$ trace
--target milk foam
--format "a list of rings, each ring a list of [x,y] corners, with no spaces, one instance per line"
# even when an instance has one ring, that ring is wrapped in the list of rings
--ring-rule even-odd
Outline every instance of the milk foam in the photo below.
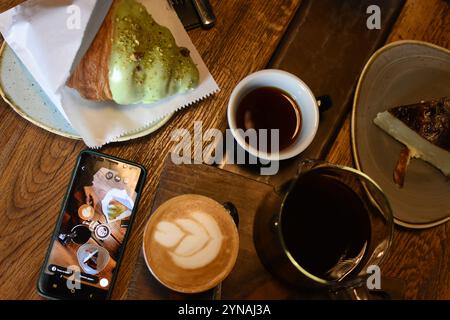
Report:
[[[178,267],[186,269],[196,269],[204,267],[213,261],[218,255],[222,246],[223,236],[218,224],[214,218],[209,215],[202,212],[194,212],[187,217],[176,219],[172,222],[166,221],[162,221],[157,224],[153,237],[159,244],[167,248],[173,261]]]

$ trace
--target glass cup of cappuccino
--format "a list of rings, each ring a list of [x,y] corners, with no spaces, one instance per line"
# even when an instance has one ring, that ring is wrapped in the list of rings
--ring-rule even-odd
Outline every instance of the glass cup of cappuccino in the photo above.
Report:
[[[148,222],[144,232],[143,247],[144,256],[148,269],[159,282],[168,288],[181,293],[197,293],[206,291],[219,285],[231,272],[236,262],[239,249],[239,239],[238,230],[232,216],[225,206],[205,196],[189,194],[172,198],[160,206],[152,215]]]

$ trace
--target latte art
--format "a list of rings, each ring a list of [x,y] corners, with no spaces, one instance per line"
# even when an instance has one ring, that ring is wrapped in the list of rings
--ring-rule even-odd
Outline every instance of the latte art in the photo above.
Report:
[[[152,215],[146,227],[143,247],[144,255],[148,268],[157,280],[169,288],[180,292],[191,293],[205,291],[217,286],[231,271],[236,261],[239,249],[239,238],[237,228],[230,214],[222,205],[207,197],[196,195],[184,195],[171,199],[160,206]]]
[[[173,222],[162,221],[157,224],[154,239],[163,246],[171,250],[169,252],[175,264],[182,268],[189,269],[195,269],[203,267],[212,262],[218,255],[222,245],[222,233],[216,221],[208,215],[200,212],[192,213],[190,218],[181,219],[177,219]]]

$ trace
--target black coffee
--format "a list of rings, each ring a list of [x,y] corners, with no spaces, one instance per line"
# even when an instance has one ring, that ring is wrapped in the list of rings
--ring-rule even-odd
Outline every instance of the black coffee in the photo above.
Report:
[[[253,129],[257,130],[264,129],[268,130],[268,151],[272,151],[272,142],[270,138],[270,130],[275,129],[279,129],[279,150],[285,149],[294,143],[300,134],[302,126],[302,119],[301,112],[299,107],[289,94],[277,88],[269,87],[262,87],[254,90],[247,94],[241,101],[237,109],[236,117],[237,127],[244,130]]]
[[[72,240],[77,244],[84,244],[89,240],[91,236],[91,232],[89,228],[87,226],[79,225],[77,226],[76,226],[72,229],[73,235],[73,236]]]
[[[331,280],[336,279],[329,271],[335,269],[339,262],[358,257],[364,250],[364,245],[368,247],[371,235],[370,218],[362,200],[353,190],[343,183],[332,177],[312,171],[303,175],[298,181],[286,200],[282,214],[281,226],[285,244],[295,260],[308,272],[323,279]],[[355,267],[354,272],[359,270]]]

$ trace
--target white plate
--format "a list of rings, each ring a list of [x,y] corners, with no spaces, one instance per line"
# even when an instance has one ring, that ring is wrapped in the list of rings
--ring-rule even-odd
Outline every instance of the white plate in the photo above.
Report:
[[[81,138],[75,130],[70,125],[48,98],[17,57],[11,48],[3,42],[0,52],[0,94],[7,104],[11,106],[19,115],[37,126],[55,134],[72,139],[80,140]],[[118,138],[117,141],[126,141],[142,137],[154,132],[166,124],[173,115],[171,114],[141,131]]]

